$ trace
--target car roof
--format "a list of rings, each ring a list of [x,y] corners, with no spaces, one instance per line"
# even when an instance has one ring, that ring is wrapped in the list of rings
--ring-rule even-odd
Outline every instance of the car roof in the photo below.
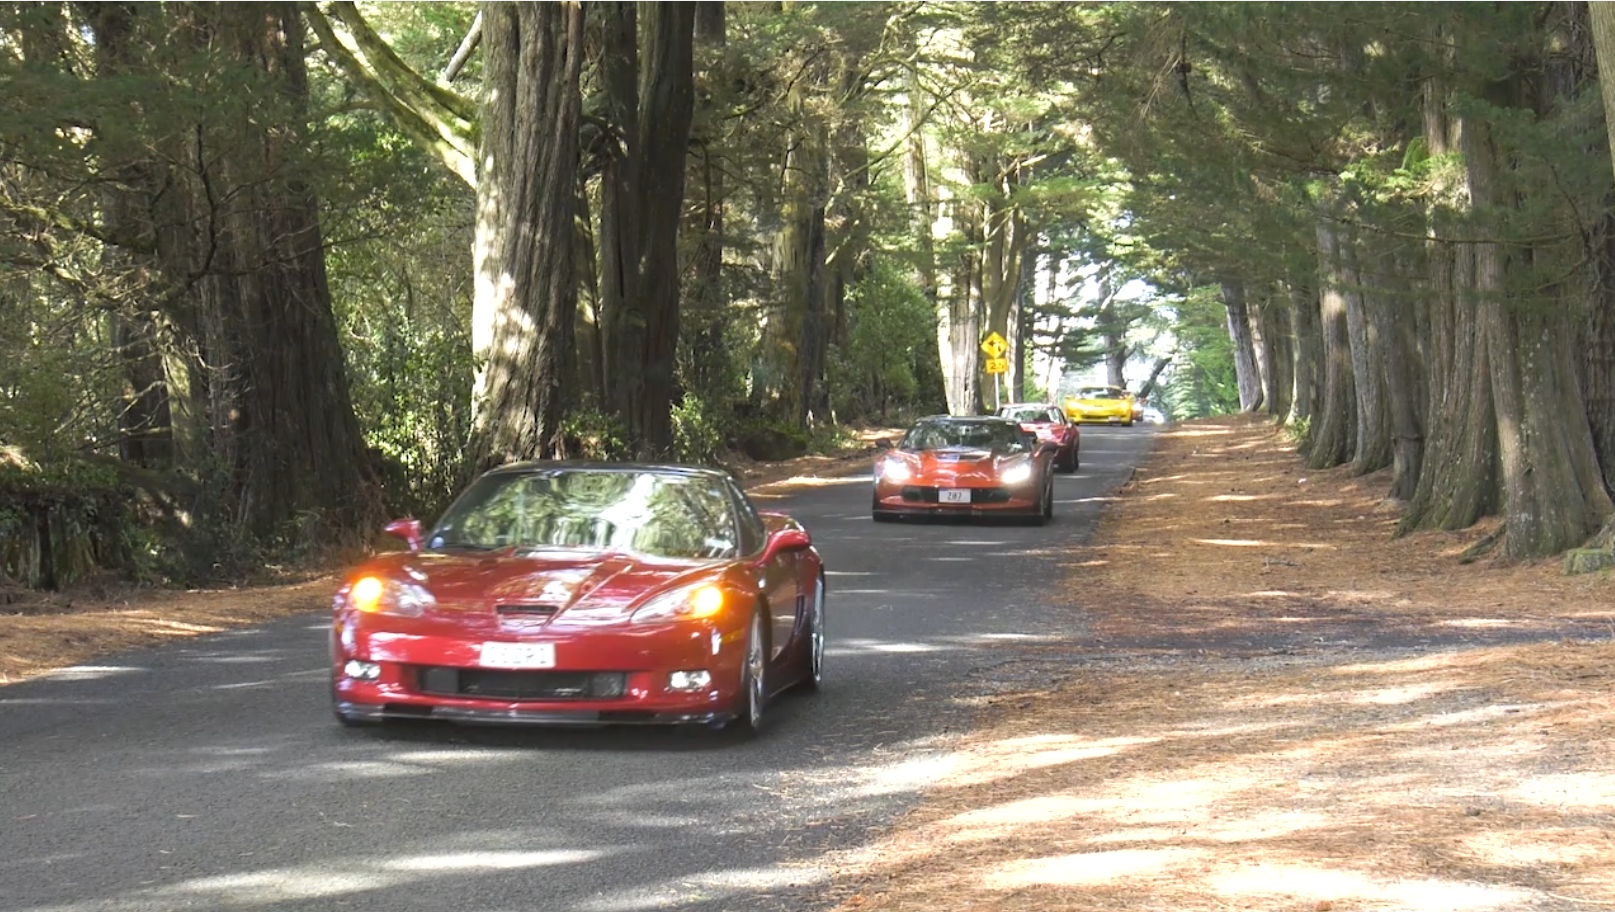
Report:
[[[1015,424],[1017,423],[1005,417],[994,415],[966,416],[944,415],[932,415],[920,419],[914,424],[929,423],[973,423],[996,424]]]
[[[1034,408],[1057,409],[1059,405],[1049,402],[1021,402],[1019,403],[1007,403],[1000,406],[999,410],[1015,408]]]
[[[484,474],[491,475],[520,474],[537,474],[562,471],[588,471],[661,474],[665,475],[719,479],[732,479],[732,474],[717,468],[667,463],[624,462],[600,460],[530,460],[502,465],[494,468]]]

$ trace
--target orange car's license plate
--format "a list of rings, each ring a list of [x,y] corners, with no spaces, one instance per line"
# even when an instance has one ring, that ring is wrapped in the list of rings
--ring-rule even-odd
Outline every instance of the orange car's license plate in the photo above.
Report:
[[[967,489],[939,489],[938,498],[940,503],[970,503],[970,491]]]

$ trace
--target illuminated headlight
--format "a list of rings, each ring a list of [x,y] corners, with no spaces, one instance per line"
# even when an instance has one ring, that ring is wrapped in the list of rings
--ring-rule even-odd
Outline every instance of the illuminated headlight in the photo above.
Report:
[[[348,604],[361,612],[417,617],[436,604],[435,597],[421,585],[395,580],[386,580],[369,575],[354,582],[347,595]]]
[[[379,679],[381,672],[381,667],[378,663],[356,660],[348,660],[343,667],[343,674],[348,678],[361,681],[372,682]]]
[[[896,482],[907,481],[911,476],[912,472],[906,461],[895,457],[889,457],[882,460],[878,467],[878,474],[885,479]]]
[[[1032,468],[1030,464],[1023,462],[1004,470],[1000,477],[1002,483],[1008,485],[1015,485],[1029,481],[1032,477]]]
[[[682,670],[670,673],[668,681],[668,688],[672,690],[683,691],[703,690],[709,687],[711,682],[711,674],[705,670]]]
[[[725,599],[723,591],[709,582],[676,588],[656,596],[649,600],[632,615],[633,623],[658,623],[682,620],[707,618],[717,614],[723,607]]]

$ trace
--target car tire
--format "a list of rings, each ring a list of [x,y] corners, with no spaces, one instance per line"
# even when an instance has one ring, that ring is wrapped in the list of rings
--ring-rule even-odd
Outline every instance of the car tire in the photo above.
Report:
[[[767,657],[766,626],[762,609],[754,608],[747,632],[741,668],[740,685],[731,728],[745,736],[755,735],[762,730],[768,696],[767,683]]]
[[[807,675],[802,682],[809,691],[818,692],[823,690],[823,661],[825,646],[825,610],[826,592],[825,575],[821,569],[817,577],[815,591],[809,612],[807,636]]]
[[[1074,447],[1070,452],[1068,456],[1062,459],[1059,468],[1062,473],[1069,474],[1075,472],[1078,467],[1078,452]]]
[[[336,686],[334,676],[331,685],[331,703],[333,717],[340,726],[347,729],[372,729],[381,727],[385,722],[378,719],[353,716],[340,711]]]

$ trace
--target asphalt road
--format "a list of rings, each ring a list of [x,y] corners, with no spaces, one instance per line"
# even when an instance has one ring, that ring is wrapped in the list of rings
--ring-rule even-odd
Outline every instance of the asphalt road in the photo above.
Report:
[[[0,690],[0,912],[170,912],[174,910],[444,910],[448,912],[646,912],[650,910],[789,912],[826,906],[835,862],[916,801],[969,719],[972,698],[1037,683],[1046,673],[1036,647],[1084,637],[1081,611],[1056,608],[1048,592],[1065,580],[1061,556],[1090,537],[1105,497],[1122,484],[1151,444],[1151,428],[1085,428],[1082,470],[1057,480],[1056,520],[1048,527],[870,522],[866,474],[759,502],[803,519],[826,557],[830,589],[826,692],[788,695],[771,707],[770,731],[750,742],[699,730],[512,730],[420,725],[374,733],[341,730],[328,715],[324,617],[309,616],[120,656]]]

